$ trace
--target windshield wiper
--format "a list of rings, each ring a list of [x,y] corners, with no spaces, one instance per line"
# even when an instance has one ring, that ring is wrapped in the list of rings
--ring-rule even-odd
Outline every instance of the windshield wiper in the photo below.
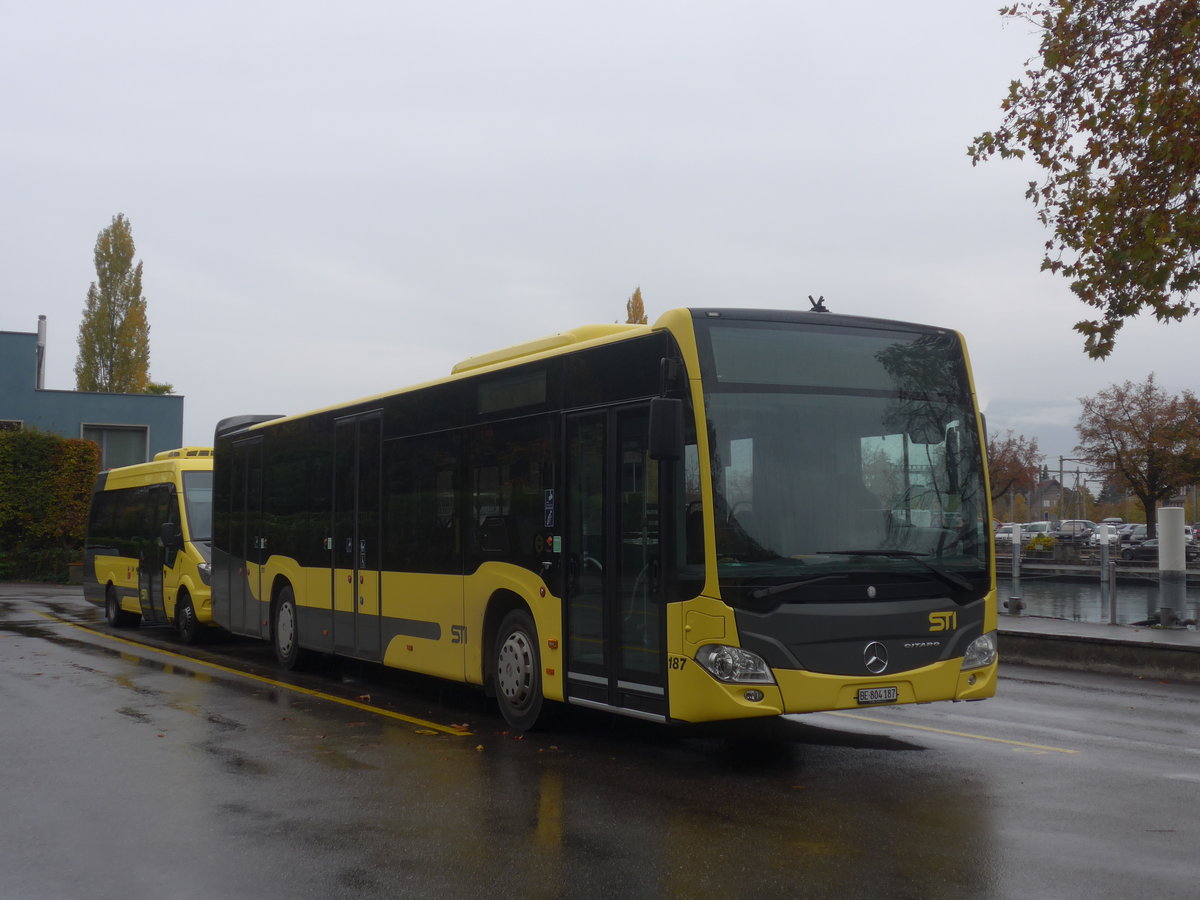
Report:
[[[757,600],[765,599],[776,594],[787,592],[800,587],[817,582],[837,579],[844,580],[846,576],[838,574],[836,575],[822,575],[787,583],[757,588],[750,592],[752,599]]]
[[[953,572],[939,568],[923,558],[931,554],[912,551],[889,549],[875,549],[867,550],[817,551],[821,555],[872,556],[900,559],[910,559],[925,568],[946,583],[963,590],[973,590],[974,586],[965,578]]]

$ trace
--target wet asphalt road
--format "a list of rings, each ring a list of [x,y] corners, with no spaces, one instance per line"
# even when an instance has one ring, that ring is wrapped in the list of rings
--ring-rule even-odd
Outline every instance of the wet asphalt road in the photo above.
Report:
[[[265,645],[240,640],[184,649],[161,627],[114,632],[76,588],[0,585],[0,896],[5,898],[280,897],[1065,897],[1195,897],[1200,873],[1200,687],[1018,668],[1006,668],[999,697],[982,703],[865,710],[723,728],[673,729],[572,711],[553,731],[520,737],[508,732],[488,701],[473,690],[369,667],[332,663],[286,686]]]

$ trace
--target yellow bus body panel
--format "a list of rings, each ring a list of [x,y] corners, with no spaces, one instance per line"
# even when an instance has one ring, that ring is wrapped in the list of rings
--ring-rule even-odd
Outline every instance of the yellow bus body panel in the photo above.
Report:
[[[383,661],[385,665],[464,682],[466,644],[461,639],[456,643],[455,626],[461,626],[463,619],[463,577],[456,575],[384,572],[382,579],[382,615],[385,623],[389,620],[405,620],[436,625],[434,638],[402,634],[393,637],[384,648]]]
[[[274,585],[283,579],[293,586],[298,607],[351,613],[360,594],[373,605],[376,596],[384,634],[396,628],[398,619],[417,627],[398,626],[400,631],[429,632],[433,637],[401,633],[386,641],[381,662],[387,666],[478,685],[485,683],[485,626],[488,609],[499,593],[511,593],[531,611],[537,632],[542,668],[543,695],[552,700],[564,699],[561,599],[550,593],[541,577],[516,565],[494,562],[486,563],[470,576],[395,572],[363,572],[361,585],[353,584],[353,570],[339,569],[332,572],[326,568],[303,567],[289,557],[273,556],[261,567],[250,565],[250,588],[266,618]],[[361,607],[372,615],[376,607]]]

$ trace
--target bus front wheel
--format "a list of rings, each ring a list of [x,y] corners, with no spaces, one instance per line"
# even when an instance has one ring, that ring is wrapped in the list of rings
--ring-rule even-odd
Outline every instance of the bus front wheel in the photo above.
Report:
[[[494,673],[497,702],[506,721],[515,729],[523,731],[532,729],[536,725],[542,710],[543,702],[540,659],[535,626],[530,616],[522,609],[513,609],[504,618],[496,635]]]
[[[180,640],[187,645],[193,645],[198,642],[200,635],[200,627],[189,594],[181,589],[177,603],[175,617],[175,624]]]

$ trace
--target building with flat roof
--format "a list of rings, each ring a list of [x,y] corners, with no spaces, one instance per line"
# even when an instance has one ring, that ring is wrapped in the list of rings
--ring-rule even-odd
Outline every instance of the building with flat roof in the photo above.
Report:
[[[45,389],[46,316],[39,316],[38,331],[29,333],[0,331],[0,430],[34,429],[64,437],[90,440],[100,445],[102,468],[110,468],[148,461],[157,452],[182,445],[184,397],[180,395],[98,393]]]

